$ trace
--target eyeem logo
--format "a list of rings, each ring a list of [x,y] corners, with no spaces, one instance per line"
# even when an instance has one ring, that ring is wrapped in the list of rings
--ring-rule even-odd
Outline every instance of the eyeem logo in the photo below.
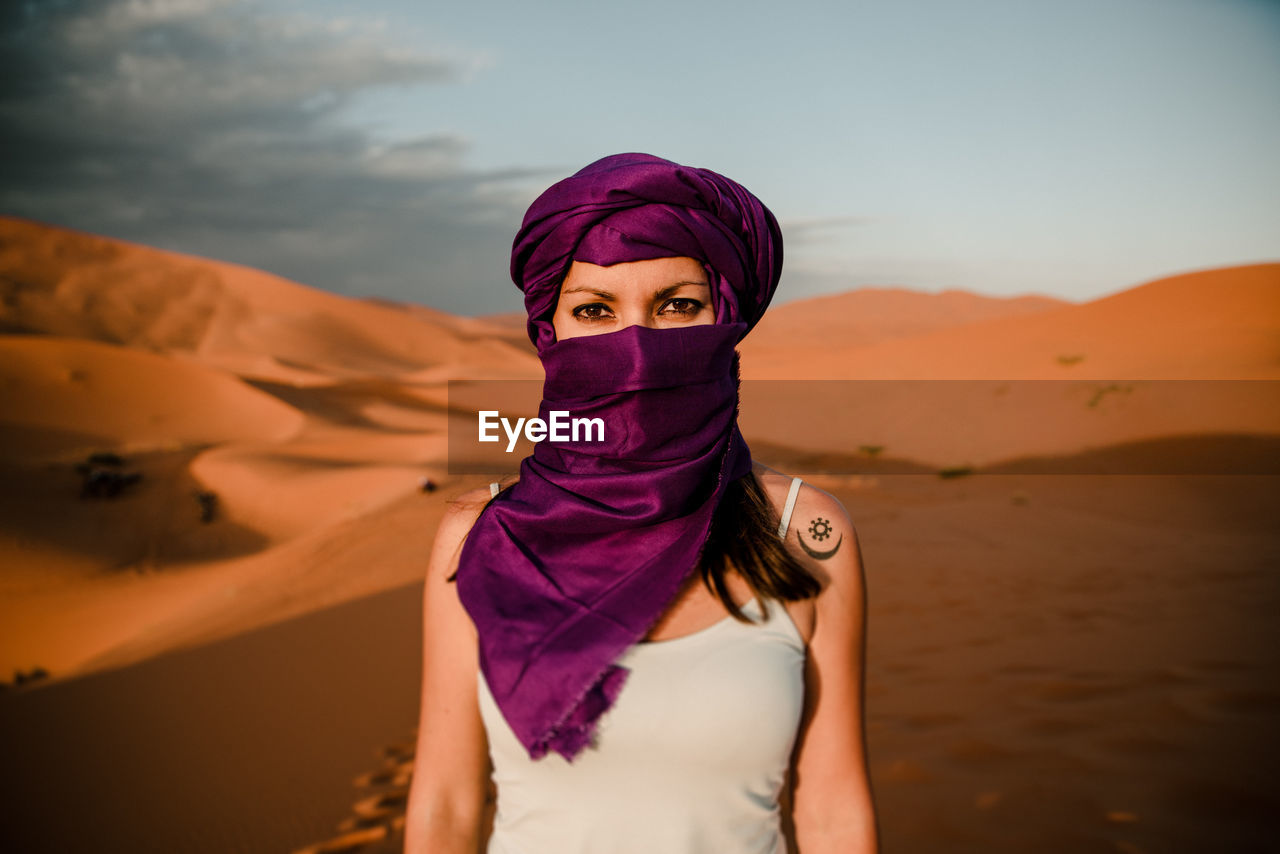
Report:
[[[551,410],[549,422],[538,418],[517,418],[513,427],[509,419],[502,417],[497,410],[483,410],[478,412],[479,422],[478,440],[483,443],[501,441],[496,432],[500,425],[509,440],[505,452],[512,453],[523,429],[524,437],[534,443],[547,439],[552,442],[596,442],[604,440],[604,423],[602,418],[571,418],[568,410]]]

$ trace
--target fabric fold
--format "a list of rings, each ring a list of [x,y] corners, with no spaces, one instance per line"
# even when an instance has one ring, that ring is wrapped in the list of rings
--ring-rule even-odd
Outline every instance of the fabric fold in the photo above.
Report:
[[[568,340],[547,356],[547,388],[560,391],[540,404],[540,418],[557,408],[604,421],[604,442],[537,443],[533,454],[522,461],[518,486],[500,494],[477,520],[464,545],[457,579],[460,597],[480,632],[480,668],[514,732],[535,758],[553,748],[569,759],[589,743],[591,727],[620,692],[626,673],[612,663],[651,628],[695,566],[726,484],[751,470],[750,452],[736,427],[737,380],[732,369],[741,324],[658,330],[635,325],[612,333]],[[590,381],[576,391],[572,372],[584,359],[606,365],[616,360],[629,366],[628,390],[609,394]],[[695,382],[672,384],[672,352],[684,354]],[[718,364],[730,366],[717,376],[703,367]]]
[[[512,276],[525,293],[530,333],[546,371],[540,417],[547,422],[552,411],[568,411],[572,418],[599,418],[604,438],[540,442],[520,466],[520,479],[483,508],[462,548],[457,575],[459,598],[478,629],[480,668],[494,699],[518,739],[535,759],[554,751],[570,761],[590,744],[598,721],[624,691],[627,671],[615,662],[651,630],[695,568],[727,485],[752,471],[751,454],[737,426],[738,362],[735,346],[759,318],[776,287],[781,268],[781,236],[772,214],[744,188],[718,174],[637,153],[601,159],[546,191],[531,207],[513,246]],[[561,281],[573,259],[604,265],[663,257],[692,257],[708,272],[716,323],[662,329],[635,324],[616,331],[556,341],[552,320]]]

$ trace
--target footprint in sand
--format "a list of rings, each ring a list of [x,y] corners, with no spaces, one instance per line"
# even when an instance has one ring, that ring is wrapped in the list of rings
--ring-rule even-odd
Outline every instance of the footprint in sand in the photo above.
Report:
[[[338,836],[295,850],[294,854],[400,854],[404,844],[403,834],[408,796],[414,764],[414,740],[384,748],[381,752],[382,762],[380,768],[357,775],[352,784],[364,794],[352,805],[352,813],[337,824]]]
[[[358,788],[370,788],[378,786],[407,786],[410,782],[414,765],[413,758],[397,760],[392,765],[376,771],[366,772],[356,777],[353,783]]]
[[[354,803],[353,810],[357,821],[375,822],[392,819],[397,815],[404,813],[407,803],[408,794],[406,790],[386,792],[370,796]]]

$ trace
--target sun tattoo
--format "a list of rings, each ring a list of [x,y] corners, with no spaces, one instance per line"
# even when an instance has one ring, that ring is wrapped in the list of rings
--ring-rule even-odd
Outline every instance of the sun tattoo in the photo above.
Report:
[[[825,560],[835,555],[843,541],[843,533],[841,533],[836,543],[828,550],[822,551],[811,548],[804,540],[799,530],[797,530],[797,539],[805,553],[814,559]],[[831,534],[833,529],[830,520],[819,517],[813,520],[808,530],[815,542],[820,542],[828,538]]]

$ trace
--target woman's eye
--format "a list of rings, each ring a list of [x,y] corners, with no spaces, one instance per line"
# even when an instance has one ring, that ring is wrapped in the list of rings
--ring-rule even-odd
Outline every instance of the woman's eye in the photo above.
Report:
[[[576,318],[590,322],[591,321],[608,319],[608,307],[600,303],[594,303],[592,304],[585,304],[577,307],[573,310],[573,314]]]
[[[673,313],[679,315],[693,315],[698,313],[702,308],[703,304],[698,300],[690,298],[673,298],[665,303],[662,310],[665,312],[668,308]]]

